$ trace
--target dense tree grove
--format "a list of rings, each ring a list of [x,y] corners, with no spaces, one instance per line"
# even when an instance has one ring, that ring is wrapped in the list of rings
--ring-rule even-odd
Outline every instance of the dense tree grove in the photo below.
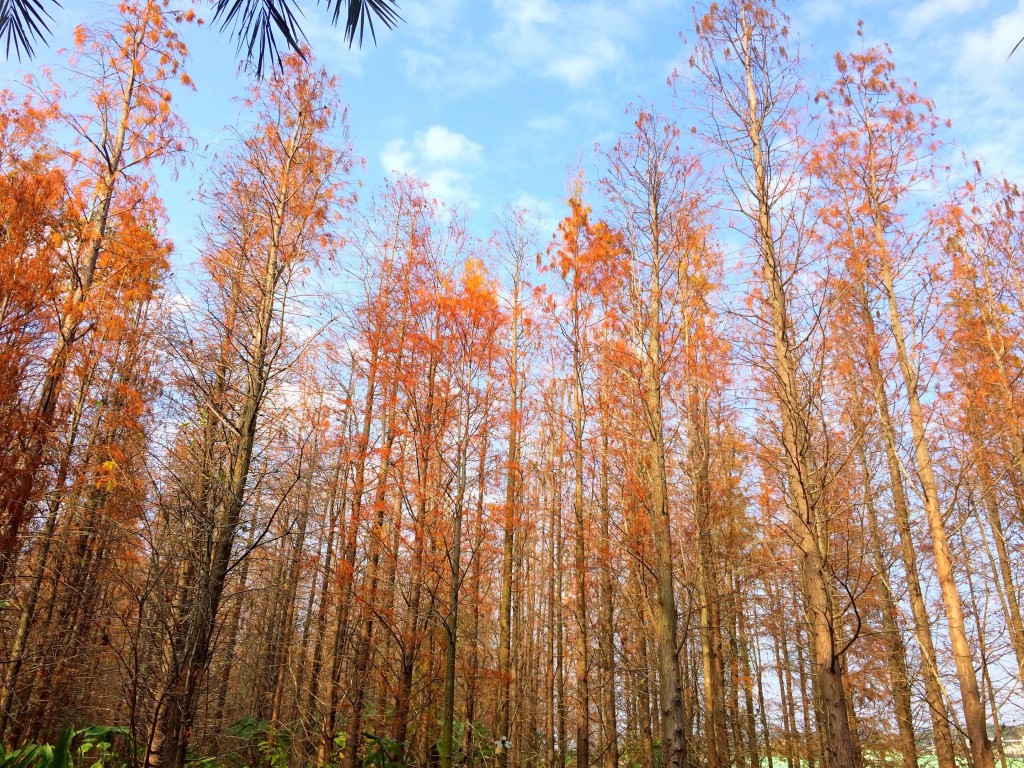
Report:
[[[480,239],[418,179],[395,175],[357,200],[340,86],[305,51],[251,86],[246,118],[204,174],[197,250],[174,275],[155,171],[187,160],[193,144],[170,96],[190,84],[179,18],[157,0],[124,0],[116,17],[79,31],[69,68],[0,94],[0,734],[5,749],[55,741],[67,727],[116,726],[106,758],[140,768],[196,766],[563,766],[860,768],[877,765],[1002,768],[1018,753],[1024,701],[1024,198],[1016,183],[942,165],[947,126],[881,47],[836,54],[834,82],[808,83],[774,2],[727,0],[698,12],[690,55],[670,79],[672,111],[631,107],[632,127],[570,175],[564,218],[548,233],[528,211],[508,208],[491,237]]]

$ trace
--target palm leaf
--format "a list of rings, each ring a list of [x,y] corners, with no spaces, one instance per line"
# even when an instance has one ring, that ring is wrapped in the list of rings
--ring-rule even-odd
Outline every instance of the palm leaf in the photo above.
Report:
[[[237,43],[237,49],[254,68],[258,77],[262,77],[268,66],[281,66],[282,46],[300,54],[305,35],[298,21],[301,11],[296,0],[212,0],[215,22],[219,22],[221,31],[230,30]],[[46,40],[50,33],[49,21],[53,19],[46,7],[50,5],[60,6],[59,0],[0,0],[0,39],[6,46],[6,57],[10,58],[12,47],[20,61],[23,55],[31,59],[35,54],[35,45]],[[367,29],[376,43],[375,19],[392,29],[402,20],[397,11],[398,0],[318,0],[327,4],[334,25],[338,24],[344,11],[345,20],[344,37],[350,46],[356,41],[361,46]]]
[[[258,78],[263,75],[267,65],[280,66],[281,58],[280,37],[289,49],[300,54],[305,35],[296,18],[302,13],[294,0],[214,0],[214,21],[219,21],[221,31],[231,29],[238,43],[238,53],[244,50],[246,59],[253,64]],[[372,39],[376,42],[374,23],[375,18],[391,29],[402,19],[397,12],[397,0],[324,0],[331,11],[333,24],[337,25],[345,8],[344,38],[350,45],[358,39],[358,45],[362,45],[367,27]]]
[[[393,0],[326,0],[329,6],[333,5],[332,21],[336,26],[340,17],[342,6],[347,6],[347,16],[345,30],[345,38],[351,47],[355,39],[357,29],[359,47],[363,44],[365,28],[368,26],[372,38],[376,44],[376,37],[373,23],[374,15],[389,29],[393,28],[402,20],[397,11],[397,3]]]
[[[34,46],[35,42],[43,42],[50,31],[47,21],[53,19],[47,10],[43,0],[0,0],[0,39],[4,40],[7,58],[10,58],[12,46],[20,62],[23,54],[31,59],[35,52]],[[48,0],[59,7],[61,5],[55,0]]]

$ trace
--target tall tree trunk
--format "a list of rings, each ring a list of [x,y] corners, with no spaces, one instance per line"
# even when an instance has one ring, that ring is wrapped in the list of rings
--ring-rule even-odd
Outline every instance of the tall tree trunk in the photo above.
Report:
[[[501,697],[498,704],[497,737],[507,739],[510,734],[512,671],[511,660],[512,638],[513,562],[516,529],[518,525],[522,491],[522,470],[520,456],[522,420],[521,411],[520,355],[521,317],[520,294],[524,253],[520,221],[512,248],[513,264],[513,284],[511,314],[509,330],[510,353],[509,364],[509,427],[503,530],[501,584],[499,612],[498,666]],[[499,768],[507,768],[509,750],[502,748],[497,755]]]
[[[230,451],[226,492],[214,512],[211,542],[189,605],[182,607],[181,625],[173,638],[169,667],[165,670],[154,706],[144,762],[148,768],[181,768],[184,763],[209,661],[217,617],[245,500],[258,422],[269,382],[272,336],[281,270],[281,244],[284,236],[285,218],[293,194],[291,177],[293,164],[299,151],[298,139],[305,127],[307,116],[300,112],[295,118],[291,136],[285,144],[286,151],[276,184],[272,226],[262,271],[260,290],[246,355],[245,375],[238,415],[233,425],[235,439]]]
[[[879,584],[882,607],[881,613],[883,640],[885,645],[902,761],[904,768],[918,768],[918,758],[913,718],[910,677],[906,660],[906,651],[898,621],[899,612],[896,598],[891,587],[887,564],[884,557],[882,540],[877,521],[871,475],[862,443],[858,455],[864,480],[864,503],[868,524],[868,531],[875,570]]]
[[[577,768],[587,768],[589,764],[589,656],[587,600],[586,518],[584,508],[584,433],[585,425],[583,340],[582,335],[582,318],[574,317],[572,412],[573,458],[574,565],[575,587],[576,649],[577,653],[576,670],[576,748]]]
[[[704,689],[704,714],[708,763],[708,768],[720,768],[731,765],[725,710],[724,672],[719,597],[715,574],[716,569],[711,518],[710,442],[706,415],[706,404],[701,401],[696,385],[692,385],[691,406],[688,422],[689,433],[689,459],[695,521],[697,530],[697,584],[700,601],[701,630],[700,634]],[[734,719],[734,728],[739,725]]]
[[[771,107],[762,103],[756,80],[751,22],[745,8],[740,11],[742,34],[740,56],[743,64],[746,88],[745,125],[749,141],[757,239],[772,338],[773,389],[780,411],[783,457],[787,479],[792,531],[800,551],[799,562],[803,590],[807,605],[814,678],[818,689],[825,732],[821,736],[827,747],[829,768],[855,768],[852,738],[834,628],[828,571],[819,533],[822,522],[819,506],[822,492],[812,458],[814,449],[802,401],[800,382],[794,357],[794,343],[782,265],[777,249],[776,222],[773,217],[769,172],[771,160],[765,149],[764,110]]]
[[[603,722],[605,735],[604,756],[604,768],[619,768],[619,745],[616,712],[615,635],[612,578],[613,571],[611,537],[611,505],[609,495],[609,432],[606,384],[602,379],[602,396],[600,402],[601,451],[599,461],[599,483],[601,524],[600,613],[600,653],[603,676],[602,685]]]
[[[917,554],[911,525],[910,508],[905,488],[886,388],[880,360],[880,346],[865,284],[858,285],[859,318],[866,338],[864,356],[868,369],[874,402],[884,446],[896,525],[900,541],[900,549],[914,624],[915,637],[921,652],[922,672],[937,758],[938,768],[956,768],[953,743],[931,630],[929,613],[923,594],[917,563]]]
[[[938,488],[925,431],[925,417],[920,398],[918,372],[907,346],[892,273],[887,258],[882,257],[880,267],[880,276],[886,295],[897,360],[903,377],[914,446],[914,455],[922,498],[932,542],[936,571],[946,616],[952,652],[956,667],[970,748],[975,768],[994,768],[994,758],[987,732],[986,717],[966,631],[960,595],[957,589],[947,534],[938,496]],[[876,237],[884,243],[880,221],[876,218]]]
[[[988,524],[995,544],[997,569],[994,573],[994,579],[1002,601],[1010,642],[1015,654],[1020,679],[1024,681],[1024,627],[1018,595],[998,503],[995,484],[984,447],[976,436],[972,436],[975,447],[975,452],[981,488],[979,489]]]
[[[466,392],[463,418],[461,426],[456,459],[456,492],[453,511],[453,538],[448,555],[449,575],[450,580],[448,610],[443,622],[445,634],[445,671],[443,692],[441,734],[439,749],[441,768],[451,768],[453,761],[454,714],[456,687],[456,655],[458,635],[458,611],[462,577],[462,531],[466,490],[470,424],[470,395]]]

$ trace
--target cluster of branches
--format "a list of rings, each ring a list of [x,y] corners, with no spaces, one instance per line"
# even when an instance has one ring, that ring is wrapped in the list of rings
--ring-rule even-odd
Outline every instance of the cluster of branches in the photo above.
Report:
[[[1012,753],[1006,727],[1019,717],[1024,655],[1019,556],[1024,540],[1024,418],[1018,394],[1024,362],[1024,202],[1016,185],[975,175],[949,189],[936,183],[941,121],[880,48],[836,56],[836,80],[809,97],[777,6],[748,0],[718,3],[698,20],[693,57],[673,78],[679,122],[647,106],[633,110],[634,127],[595,155],[596,185],[575,178],[558,229],[542,234],[527,212],[510,209],[489,241],[481,243],[414,178],[394,177],[357,208],[347,177],[353,160],[335,80],[298,55],[252,89],[253,124],[215,161],[201,195],[207,210],[192,281],[172,281],[152,167],[182,160],[191,143],[168,94],[187,85],[185,48],[161,3],[138,0],[108,25],[80,30],[76,82],[40,82],[0,102],[0,469],[0,737],[8,747],[55,740],[67,726],[116,725],[126,736],[115,750],[127,765],[177,768],[205,756],[235,764],[588,766],[871,765],[934,756],[940,768],[989,768]],[[709,175],[683,139],[695,135],[719,171]],[[62,94],[85,91],[95,111],[73,112]],[[821,127],[811,141],[803,129],[812,108]]]

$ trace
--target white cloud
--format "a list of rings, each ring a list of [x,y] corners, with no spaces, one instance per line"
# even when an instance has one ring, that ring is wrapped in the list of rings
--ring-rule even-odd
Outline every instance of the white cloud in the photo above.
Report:
[[[532,28],[540,25],[549,24],[557,21],[557,15],[548,0],[496,0],[495,5],[501,15],[523,32],[530,32]]]
[[[381,151],[381,163],[386,173],[412,173],[412,166],[413,154],[407,149],[405,141],[401,139],[395,139],[384,146]]]
[[[400,12],[410,33],[425,38],[436,37],[440,30],[448,30],[454,25],[465,0],[402,0]]]
[[[584,51],[557,58],[548,66],[547,71],[550,75],[565,82],[570,87],[578,89],[583,88],[600,73],[611,68],[620,60],[621,56],[618,46],[606,38],[596,40]]]
[[[471,140],[463,134],[452,131],[445,126],[433,125],[417,137],[418,148],[428,163],[436,164],[459,163],[476,163],[481,159],[482,147]]]
[[[528,121],[527,126],[532,130],[542,132],[560,132],[565,129],[568,121],[566,116],[562,114],[555,114],[551,115],[542,115],[533,117]]]
[[[907,26],[915,29],[932,24],[937,21],[948,22],[968,11],[979,11],[987,4],[986,0],[925,0],[906,13],[904,18]]]
[[[428,184],[432,195],[450,205],[464,204],[472,206],[477,202],[472,189],[472,182],[483,161],[483,148],[466,136],[441,125],[432,125],[424,131],[416,132],[411,141],[396,139],[386,144],[381,151],[380,160],[386,173],[395,172],[417,176]]]
[[[623,3],[617,0],[597,0],[569,2],[562,0],[490,0],[489,9],[493,14],[488,27],[478,26],[475,34],[455,26],[444,35],[416,33],[421,46],[403,52],[402,59],[407,79],[452,93],[477,92],[520,77],[542,77],[578,90],[592,85],[598,78],[611,75],[627,64],[625,52],[629,41],[635,41],[642,32],[646,16],[668,0]],[[429,30],[437,23],[435,16],[463,11],[463,22],[469,11],[460,0],[440,0],[448,11],[428,11],[423,0],[417,0],[411,5],[410,26],[422,16]],[[480,18],[486,18],[487,5],[480,3],[471,11]]]
[[[986,26],[967,31],[955,59],[956,77],[950,79],[943,93],[936,94],[941,108],[946,108],[953,120],[954,129],[969,156],[982,155],[987,172],[1019,176],[1024,172],[1020,149],[1024,142],[1024,124],[1019,117],[1024,111],[1024,67],[1020,50],[1008,61],[1007,56],[1024,33],[1024,0],[1020,0],[1014,9],[993,19]]]
[[[540,72],[575,89],[585,88],[599,75],[619,64],[622,58],[621,41],[633,35],[636,30],[635,18],[617,3],[603,2],[553,4],[547,0],[492,0],[501,25],[492,38],[496,48],[504,51],[506,59],[519,67],[534,72]]]

